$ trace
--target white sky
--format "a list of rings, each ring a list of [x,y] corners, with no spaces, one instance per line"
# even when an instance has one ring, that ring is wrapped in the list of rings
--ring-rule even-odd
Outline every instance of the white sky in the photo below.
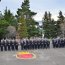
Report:
[[[65,13],[65,0],[30,0],[30,9],[35,12],[37,12],[37,15],[35,16],[34,17],[35,20],[40,21],[42,20],[43,16],[45,11],[50,11],[52,14],[52,19],[53,17],[56,21],[57,19],[57,17],[60,10],[63,12],[63,16]],[[22,4],[23,0],[2,0],[0,3],[0,11],[4,12],[6,5],[8,8],[9,9],[10,9],[12,13],[16,14],[17,9],[20,8],[21,4]]]

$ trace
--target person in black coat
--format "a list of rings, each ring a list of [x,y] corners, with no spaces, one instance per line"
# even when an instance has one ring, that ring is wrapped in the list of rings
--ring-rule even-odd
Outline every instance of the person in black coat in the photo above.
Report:
[[[21,48],[22,51],[24,48],[23,40],[21,40],[20,42]]]
[[[18,45],[19,45],[17,41],[14,41],[14,49],[17,50],[18,50]]]
[[[3,42],[4,50],[7,51],[7,41],[5,39]]]
[[[12,41],[8,40],[7,41],[7,47],[8,51],[11,51],[11,43],[10,42]]]
[[[0,44],[1,44],[0,48],[1,46],[1,51],[5,50],[4,49],[3,43],[2,40]]]
[[[56,48],[56,43],[58,42],[54,39],[52,40],[53,48]]]

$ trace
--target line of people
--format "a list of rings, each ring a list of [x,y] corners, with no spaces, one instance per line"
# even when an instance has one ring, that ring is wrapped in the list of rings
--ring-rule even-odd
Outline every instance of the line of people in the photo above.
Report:
[[[65,46],[65,39],[54,39],[52,40],[53,48],[64,48]]]
[[[44,49],[47,48],[45,49],[50,48],[50,41],[46,40],[39,39],[41,40],[37,39],[26,39],[20,40],[20,42],[15,41],[17,40],[11,39],[12,40],[8,39],[3,39],[2,41],[1,39],[0,46],[0,51],[11,51],[12,49],[12,51],[16,50],[20,50],[19,49],[21,46],[21,50],[36,49]]]
[[[14,40],[8,40],[10,39],[6,40],[7,39],[3,40],[5,39],[1,40],[0,45],[0,51],[9,51],[13,50],[11,51],[18,50],[18,46],[19,44]]]
[[[45,49],[50,48],[50,41],[46,40],[39,39],[41,40],[37,39],[28,40],[30,39],[26,40],[21,40],[20,44],[21,46],[21,50],[34,49],[43,49],[47,48]]]
[[[35,49],[45,49],[50,48],[50,44],[51,44],[49,40],[47,39],[23,39],[18,42],[16,39],[2,39],[0,43],[0,51],[10,51],[19,50],[19,48],[22,50]],[[64,48],[65,46],[65,39],[54,39],[50,40],[52,41],[53,48]]]

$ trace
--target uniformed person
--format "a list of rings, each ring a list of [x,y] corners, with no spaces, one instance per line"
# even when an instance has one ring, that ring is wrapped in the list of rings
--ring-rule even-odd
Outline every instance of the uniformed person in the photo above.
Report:
[[[26,50],[29,49],[30,49],[30,43],[28,39],[26,41]]]
[[[64,48],[65,46],[65,38],[64,40]]]
[[[56,40],[54,39],[52,40],[53,48],[56,48]]]
[[[31,40],[32,42],[31,46],[33,47],[30,48],[34,49],[34,46],[33,39]]]
[[[58,42],[58,48],[62,47],[60,46],[61,42],[61,41],[59,38],[57,42]]]
[[[23,40],[21,40],[20,42],[21,48],[22,51],[24,48]]]
[[[34,40],[32,38],[32,49],[36,48],[34,46]]]
[[[1,51],[5,50],[4,49],[3,44],[3,40],[5,39],[2,39],[1,42]]]
[[[23,42],[23,48],[25,51],[26,44],[24,39]]]
[[[9,40],[7,40],[7,45],[8,51],[11,51],[11,41]]]
[[[43,43],[42,42],[42,38],[40,41],[40,47],[42,50]]]
[[[15,39],[14,44],[14,49],[18,51],[18,45],[19,45],[17,41]]]
[[[11,50],[14,51],[14,43],[12,39],[10,42],[11,46]]]
[[[37,49],[37,40],[34,40],[35,49]]]
[[[29,40],[29,48],[32,49],[32,40]]]
[[[48,48],[47,47],[46,40],[44,40],[44,49]]]
[[[7,43],[6,39],[4,40],[3,41],[4,50],[7,51]]]

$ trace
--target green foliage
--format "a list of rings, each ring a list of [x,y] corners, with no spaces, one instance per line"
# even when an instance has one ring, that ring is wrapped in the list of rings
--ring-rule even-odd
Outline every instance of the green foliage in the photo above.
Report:
[[[65,25],[65,17],[63,15],[62,11],[60,11],[59,14],[57,22],[59,26],[60,30],[59,34],[61,38],[62,37],[65,37],[65,29],[64,31]]]
[[[44,36],[44,37],[49,38],[55,38],[60,34],[57,32],[61,31],[59,29],[59,25],[56,23],[58,22],[51,19],[51,16],[50,11],[48,15],[47,12],[45,12],[43,24]]]
[[[9,23],[5,20],[0,20],[0,39],[4,38],[6,36],[4,35],[8,33],[8,31],[6,30],[9,25]]]
[[[9,24],[6,20],[0,20],[0,28],[6,28]]]
[[[26,22],[24,18],[25,17],[21,17],[19,20],[19,25],[18,29],[20,38],[26,38],[28,36],[27,31]]]
[[[60,24],[64,22],[64,17],[62,13],[62,11],[60,11],[59,14],[58,19],[59,17],[58,22]]]
[[[11,12],[9,11],[11,10],[7,10],[7,6],[4,13],[4,19],[8,21],[10,24],[11,19],[12,21],[13,16]]]
[[[9,33],[8,32],[6,29],[2,28],[0,28],[0,39],[1,39],[5,37],[5,34]]]
[[[29,1],[30,0],[24,0],[24,3],[23,1],[20,9],[19,8],[17,12],[18,16],[17,14],[18,22],[22,24],[20,26],[22,27],[19,27],[20,29],[20,31],[18,31],[22,34],[19,35],[22,37],[27,37],[25,36],[30,37],[37,35],[36,34],[38,33],[36,27],[34,26],[39,24],[35,22],[37,21],[33,21],[35,20],[31,18],[37,13],[31,11],[29,8],[30,8]],[[20,20],[21,20],[21,21],[20,22]]]
[[[17,27],[17,23],[18,25],[16,18],[15,20],[15,15],[14,17],[10,10],[7,10],[7,6],[4,13],[4,18],[9,24],[9,25]]]
[[[0,39],[4,37],[7,32],[7,30],[6,30],[9,25],[14,26],[16,26],[14,27],[18,30],[20,37],[21,38],[30,37],[28,38],[35,36],[41,36],[42,32],[42,31],[39,27],[39,23],[35,21],[32,17],[38,13],[36,13],[31,11],[30,8],[30,4],[29,0],[24,0],[22,3],[21,8],[18,8],[17,13],[17,15],[15,16],[12,14],[10,10],[7,10],[7,6],[4,12],[4,14],[3,16],[0,12]],[[43,20],[43,25],[42,25],[44,32],[44,37],[49,38],[55,38],[61,34],[62,30],[60,29],[64,26],[62,25],[61,27],[61,24],[64,24],[65,20],[64,22],[65,18],[63,15],[62,11],[59,12],[58,20],[56,21],[52,20],[51,15],[51,14],[52,13],[48,12],[49,13],[45,12]],[[19,25],[17,24],[20,23]]]
[[[39,23],[35,21],[35,20],[31,18],[32,19],[26,20],[27,24],[28,31],[27,29],[29,36],[28,37],[38,36],[39,30],[39,29],[35,27],[38,25],[39,25]]]

